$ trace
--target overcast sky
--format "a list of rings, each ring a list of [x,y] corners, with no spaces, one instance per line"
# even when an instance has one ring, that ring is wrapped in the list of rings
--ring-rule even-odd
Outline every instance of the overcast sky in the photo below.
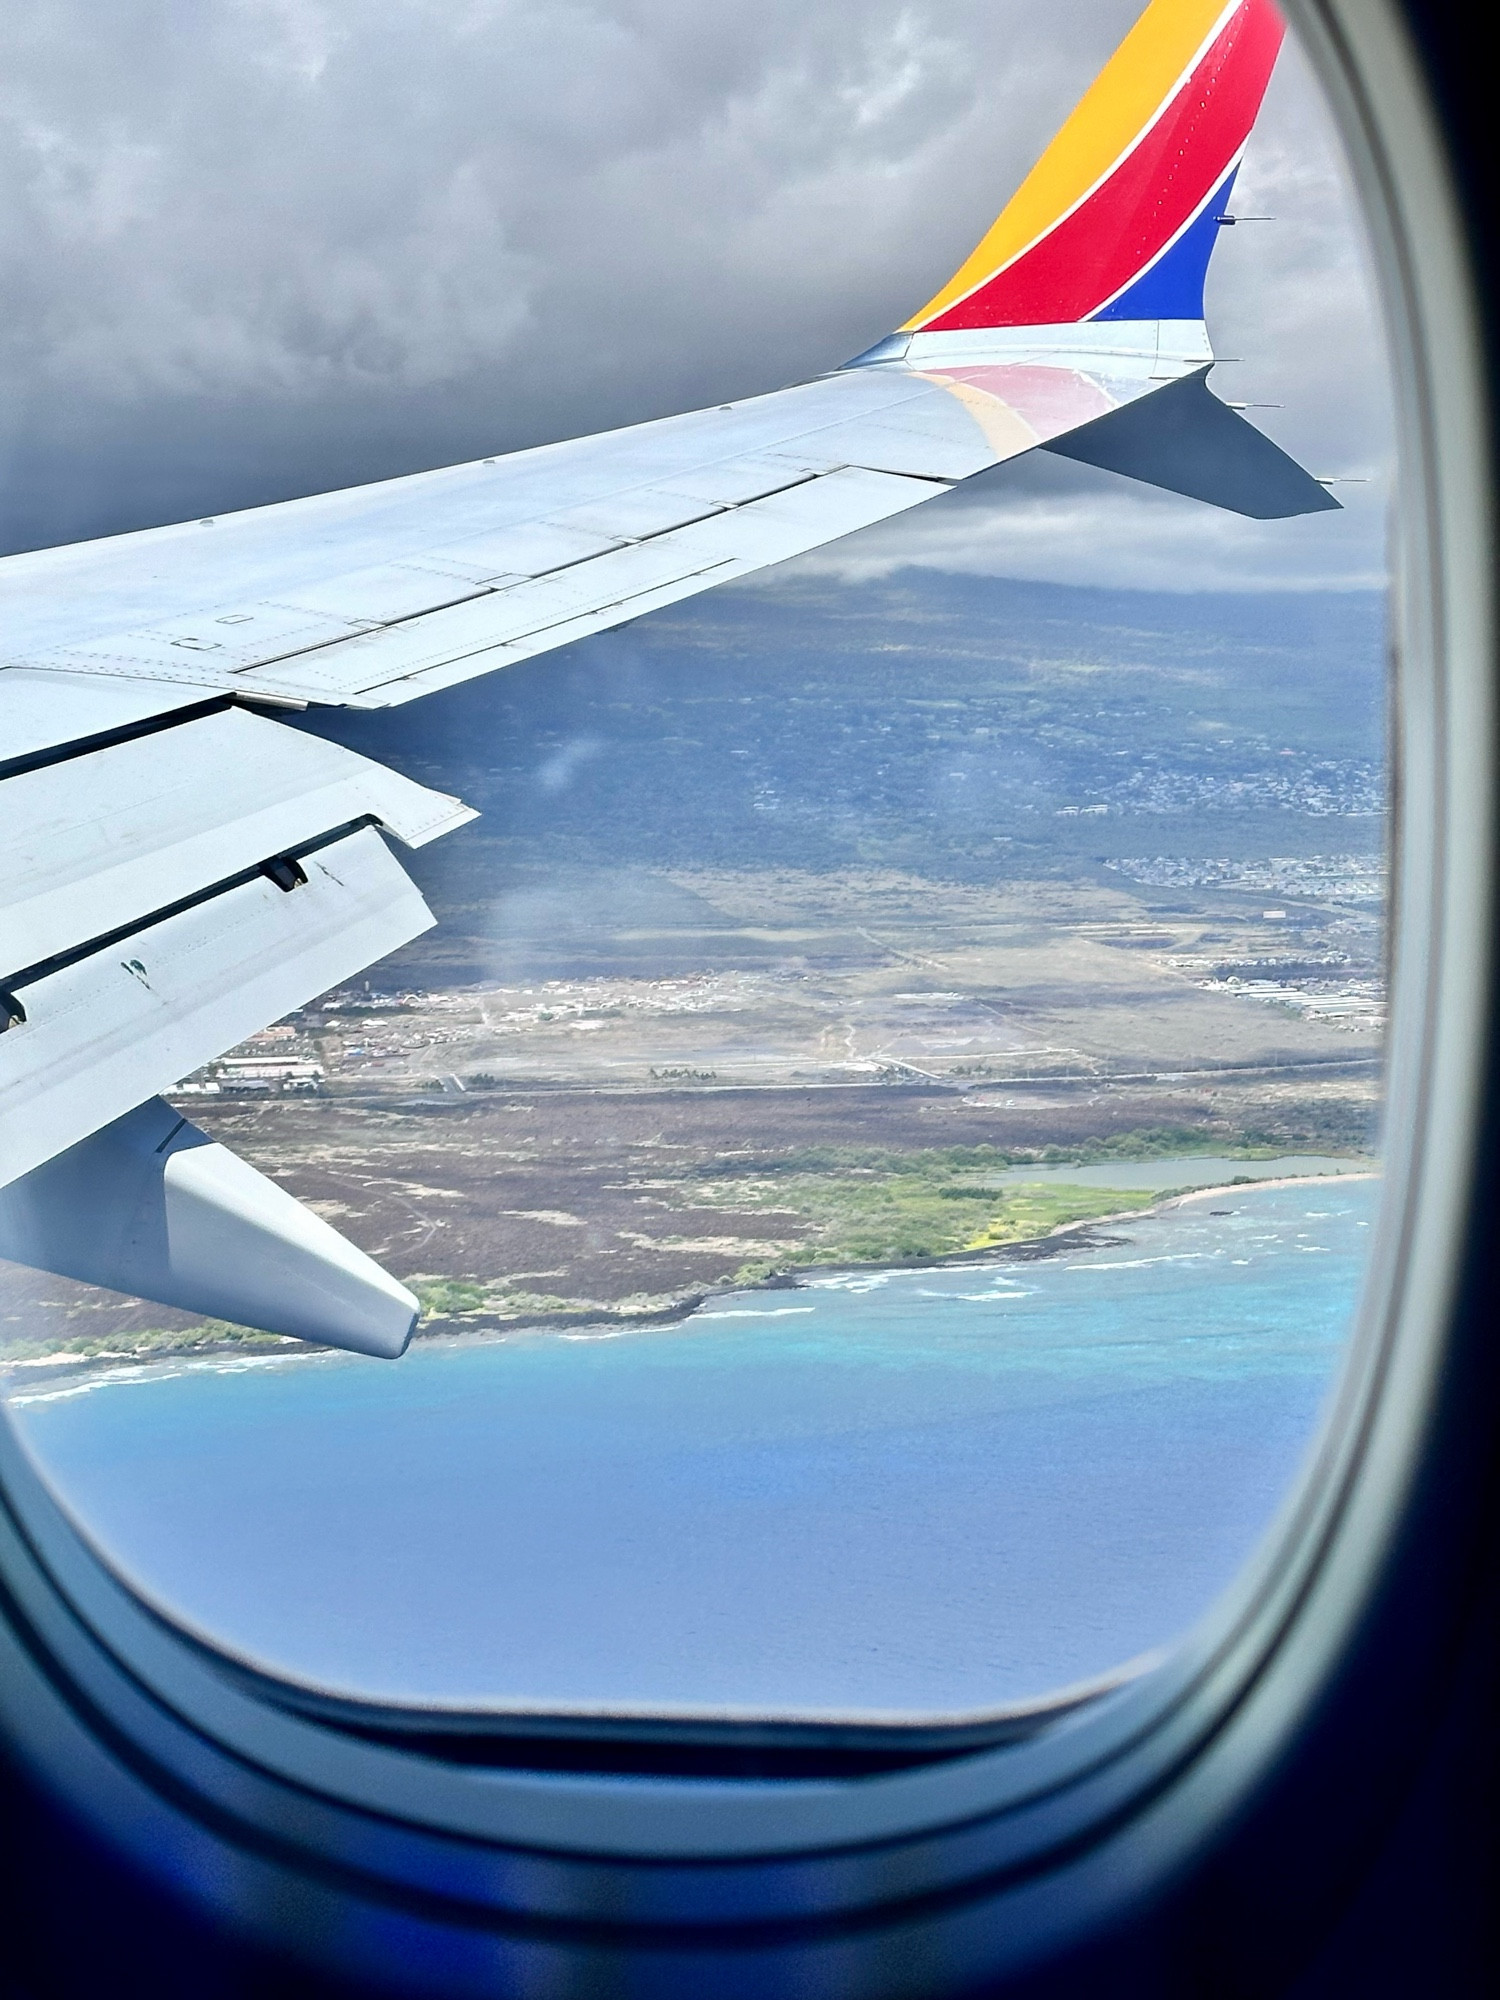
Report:
[[[971,247],[1139,9],[1134,0],[433,0],[26,0],[0,26],[0,543],[14,549],[208,512],[490,453],[768,389],[836,364],[906,318]],[[1255,417],[1316,473],[1366,473],[1371,483],[1340,488],[1348,513],[1286,524],[1254,523],[1039,457],[810,560],[844,575],[872,574],[909,562],[1023,577],[1167,588],[1370,585],[1381,578],[1390,427],[1380,344],[1362,246],[1329,121],[1297,50],[1286,50],[1254,137],[1235,207],[1278,219],[1222,234],[1208,306],[1225,397],[1282,404]]]

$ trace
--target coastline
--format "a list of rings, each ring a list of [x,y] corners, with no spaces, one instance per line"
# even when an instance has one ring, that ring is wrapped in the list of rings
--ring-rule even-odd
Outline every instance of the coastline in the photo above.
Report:
[[[805,1289],[818,1278],[841,1273],[907,1272],[1033,1262],[1082,1250],[1116,1247],[1129,1239],[1097,1232],[1196,1202],[1254,1190],[1288,1188],[1316,1180],[1365,1181],[1379,1178],[1379,1168],[1358,1169],[1343,1175],[1290,1175],[1272,1179],[1241,1178],[1207,1187],[1164,1190],[1153,1203],[1058,1224],[1044,1234],[982,1248],[905,1259],[899,1262],[838,1260],[792,1267],[753,1281],[709,1285],[654,1308],[629,1310],[604,1308],[514,1316],[476,1315],[474,1320],[436,1315],[413,1333],[413,1343],[446,1339],[492,1339],[519,1332],[557,1332],[596,1329],[618,1332],[686,1323],[708,1301],[736,1294]],[[11,1384],[34,1386],[52,1379],[73,1382],[87,1375],[187,1360],[296,1358],[335,1351],[290,1337],[246,1330],[244,1334],[156,1341],[133,1350],[125,1348],[75,1354],[64,1345],[52,1351],[9,1358],[0,1353],[0,1397]]]
[[[704,1299],[732,1292],[805,1289],[813,1274],[915,1271],[946,1268],[981,1267],[997,1263],[1035,1261],[1081,1249],[1116,1247],[1124,1238],[1105,1236],[1090,1241],[1091,1232],[1157,1215],[1196,1201],[1232,1194],[1305,1185],[1318,1180],[1365,1181],[1380,1178],[1378,1168],[1331,1175],[1292,1175],[1265,1179],[1246,1177],[1205,1187],[1164,1190],[1149,1204],[1057,1224],[1045,1234],[981,1248],[907,1259],[900,1262],[839,1260],[794,1267],[761,1280],[712,1288],[703,1294]]]
[[[1341,1182],[1368,1181],[1380,1178],[1380,1169],[1372,1168],[1335,1175],[1296,1175],[1255,1181],[1251,1184],[1257,1188],[1276,1189],[1302,1184],[1319,1179],[1332,1179]],[[1169,1198],[1179,1206],[1202,1198],[1216,1196],[1245,1186],[1246,1182],[1236,1181],[1221,1186],[1189,1190]]]

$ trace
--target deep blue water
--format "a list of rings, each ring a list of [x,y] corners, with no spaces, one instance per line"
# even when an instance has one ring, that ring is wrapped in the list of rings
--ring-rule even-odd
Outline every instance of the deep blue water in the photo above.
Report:
[[[596,1335],[544,1333],[420,1346],[395,1365],[345,1356],[160,1365],[17,1397],[14,1420],[56,1488],[138,1587],[229,1644],[304,1677],[384,1696],[756,1702],[774,1706],[965,1707],[1027,1695],[1102,1671],[1175,1636],[1207,1606],[1264,1532],[1311,1442],[1351,1317],[1374,1209],[1374,1182],[1324,1181],[1211,1195],[1117,1229],[1126,1243],[1033,1263],[824,1277],[805,1290],[732,1295],[677,1327]]]

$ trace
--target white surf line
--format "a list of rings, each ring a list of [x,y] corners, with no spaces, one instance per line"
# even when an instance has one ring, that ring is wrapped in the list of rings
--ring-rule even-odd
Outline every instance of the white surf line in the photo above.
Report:
[[[1183,1206],[1209,1197],[1242,1194],[1261,1189],[1278,1189],[1308,1185],[1342,1185],[1353,1182],[1377,1180],[1382,1177],[1379,1168],[1343,1173],[1295,1175],[1271,1179],[1258,1179],[1247,1178],[1218,1186],[1193,1190],[1163,1202],[1162,1206]]]
[[[741,1319],[750,1318],[768,1319],[814,1313],[815,1307],[788,1307],[768,1309],[733,1309],[725,1311],[707,1312],[700,1311],[691,1316],[700,1324],[713,1320]]]

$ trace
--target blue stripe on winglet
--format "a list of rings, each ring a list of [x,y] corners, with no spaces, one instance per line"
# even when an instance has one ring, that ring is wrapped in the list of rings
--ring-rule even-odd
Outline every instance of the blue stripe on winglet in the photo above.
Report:
[[[1233,167],[1199,212],[1170,246],[1122,293],[1092,316],[1096,320],[1202,319],[1203,295],[1208,266],[1219,232],[1218,218],[1226,212],[1237,170]]]

